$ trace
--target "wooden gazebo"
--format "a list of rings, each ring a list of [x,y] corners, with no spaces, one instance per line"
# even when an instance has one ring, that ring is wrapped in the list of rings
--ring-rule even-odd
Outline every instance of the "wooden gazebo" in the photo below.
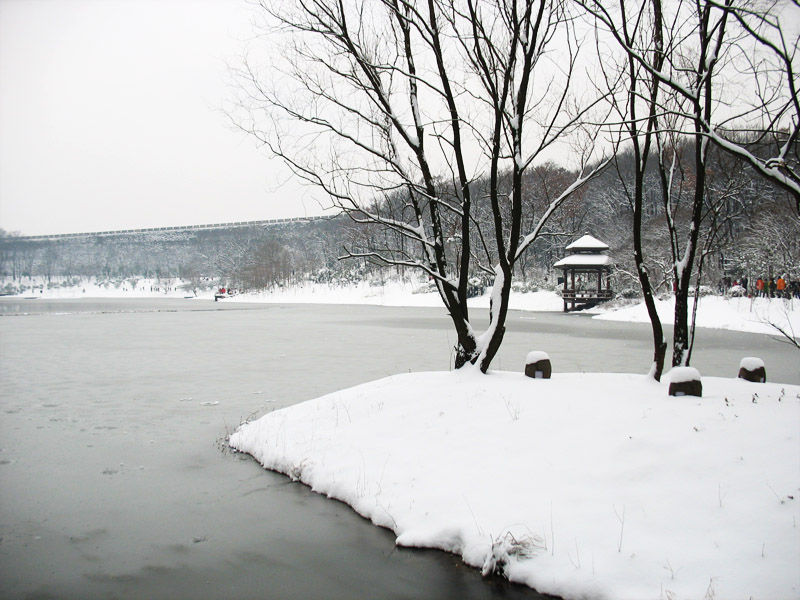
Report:
[[[572,253],[554,264],[554,268],[563,270],[563,285],[562,294],[564,305],[564,312],[580,309],[595,305],[612,297],[612,291],[610,287],[610,278],[612,263],[610,257],[604,253],[609,249],[608,245],[587,233],[583,236],[566,247],[567,251]]]

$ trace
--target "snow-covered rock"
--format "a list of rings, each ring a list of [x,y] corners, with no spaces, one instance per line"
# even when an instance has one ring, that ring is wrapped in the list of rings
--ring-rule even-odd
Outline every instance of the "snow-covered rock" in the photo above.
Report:
[[[701,377],[699,371],[695,368],[686,366],[688,367],[673,367],[666,375],[669,382],[676,383],[682,383],[692,381],[700,381]]]
[[[543,360],[549,360],[549,356],[546,352],[542,351],[532,351],[527,354],[526,359],[526,364],[530,364],[542,361]]]
[[[764,383],[766,380],[766,371],[764,363],[760,358],[754,357],[745,357],[740,362],[740,367],[738,377],[747,381],[759,383]]]
[[[754,371],[759,368],[764,368],[765,366],[763,360],[757,357],[743,357],[740,362],[740,368],[746,369],[750,371]]]

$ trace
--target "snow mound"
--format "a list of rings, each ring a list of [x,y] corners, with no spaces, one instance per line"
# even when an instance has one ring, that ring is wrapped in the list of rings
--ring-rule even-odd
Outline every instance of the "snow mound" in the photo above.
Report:
[[[252,454],[261,464],[307,484],[316,492],[344,501],[375,524],[394,530],[398,545],[438,548],[461,555],[469,565],[565,598],[614,598],[620,600],[712,598],[796,598],[800,596],[800,534],[800,451],[800,385],[758,384],[759,402],[752,402],[753,384],[739,379],[704,378],[704,397],[668,397],[667,384],[634,374],[555,374],[551,380],[536,380],[512,373],[481,374],[470,368],[452,373],[422,373],[393,376],[276,411],[240,427],[230,438],[231,447]]]

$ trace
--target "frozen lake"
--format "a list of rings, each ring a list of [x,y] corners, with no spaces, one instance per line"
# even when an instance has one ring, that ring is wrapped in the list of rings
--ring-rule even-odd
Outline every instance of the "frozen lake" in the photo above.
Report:
[[[454,598],[537,598],[529,589],[484,581],[452,556],[438,552],[395,549],[391,533],[372,526],[342,504],[325,499],[245,458],[221,451],[225,437],[242,419],[398,371],[448,369],[454,337],[443,309],[395,308],[363,306],[253,305],[193,300],[24,300],[4,298],[0,300],[0,568],[1,598]],[[647,371],[651,352],[649,326],[593,321],[579,314],[515,313],[495,368],[521,371],[528,350],[548,351],[556,371]],[[754,355],[765,359],[769,380],[800,384],[800,354],[766,336],[701,329],[693,363],[703,375],[735,376],[741,356]]]

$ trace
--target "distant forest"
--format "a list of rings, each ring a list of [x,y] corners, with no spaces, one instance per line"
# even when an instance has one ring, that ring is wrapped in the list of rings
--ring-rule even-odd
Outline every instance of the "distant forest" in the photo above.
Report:
[[[259,225],[126,233],[105,233],[85,236],[29,238],[0,230],[0,273],[6,286],[16,287],[25,278],[38,277],[50,282],[78,281],[91,277],[113,281],[140,278],[179,278],[200,288],[223,284],[243,291],[264,290],[310,280],[344,285],[365,279],[406,275],[402,266],[387,267],[367,258],[340,259],[350,253],[401,247],[402,240],[391,238],[392,230],[355,222],[352,215],[341,215],[329,218],[304,219]],[[753,173],[748,166],[714,149],[711,172],[707,186],[701,283],[715,288],[722,277],[755,279],[786,274],[795,279],[800,275],[800,225],[791,198]],[[587,232],[607,243],[615,263],[614,290],[625,295],[636,295],[639,287],[634,268],[631,233],[632,211],[624,181],[631,180],[632,155],[622,153],[614,163],[562,206],[541,236],[516,266],[519,285],[531,289],[553,286],[552,264],[564,255],[564,246]],[[648,176],[646,220],[648,268],[660,294],[671,290],[671,260],[659,189],[658,174],[654,171]],[[534,214],[540,214],[550,202],[550,190],[560,190],[575,174],[550,163],[527,172]],[[402,197],[376,199],[374,210],[402,210]],[[488,285],[483,272],[474,272],[475,285]],[[680,210],[681,193],[675,195],[677,219],[687,218]],[[474,183],[477,199],[486,182],[481,180]],[[683,179],[690,182],[692,173],[684,169]],[[484,240],[475,240],[474,245],[491,246]]]

